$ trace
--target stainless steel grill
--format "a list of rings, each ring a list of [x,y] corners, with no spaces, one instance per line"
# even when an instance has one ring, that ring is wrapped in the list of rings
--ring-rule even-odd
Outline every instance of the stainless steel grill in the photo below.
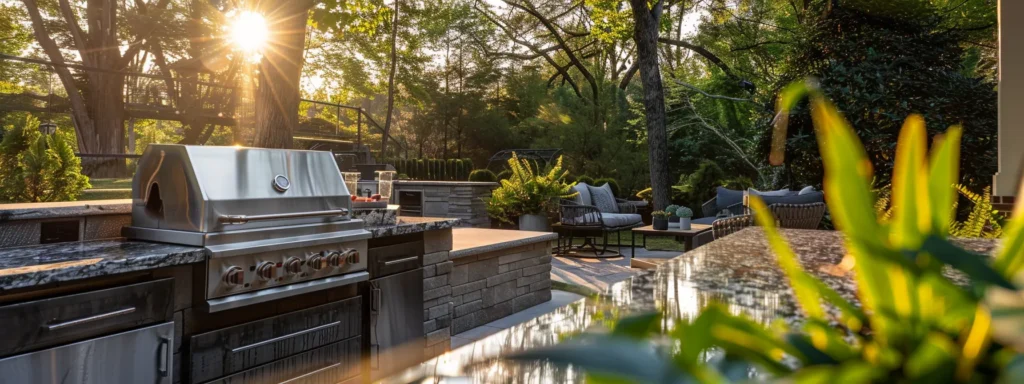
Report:
[[[171,145],[150,145],[139,160],[132,186],[132,226],[125,228],[125,236],[134,239],[205,247],[208,251],[206,293],[209,310],[214,312],[367,280],[366,241],[370,236],[361,222],[350,217],[351,199],[330,152],[228,147]]]

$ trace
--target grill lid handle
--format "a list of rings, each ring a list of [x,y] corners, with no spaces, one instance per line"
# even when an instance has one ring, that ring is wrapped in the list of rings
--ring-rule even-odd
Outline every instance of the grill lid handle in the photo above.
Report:
[[[261,221],[287,219],[315,217],[321,217],[342,216],[350,214],[348,209],[343,208],[335,210],[313,211],[275,214],[257,215],[219,215],[218,222],[225,224],[244,224],[253,221]]]

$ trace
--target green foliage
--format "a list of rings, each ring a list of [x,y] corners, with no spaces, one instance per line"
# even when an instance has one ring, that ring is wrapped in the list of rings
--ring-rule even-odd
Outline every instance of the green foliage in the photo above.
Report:
[[[571,185],[564,182],[563,178],[569,172],[562,169],[562,161],[561,157],[545,173],[533,168],[530,162],[525,159],[521,159],[514,153],[508,161],[508,165],[512,175],[509,179],[500,181],[500,186],[493,191],[487,206],[487,210],[491,218],[512,224],[512,218],[527,214],[546,214],[555,210],[559,204],[559,199],[572,197],[576,195]]]
[[[965,221],[955,221],[950,224],[949,232],[951,236],[978,238],[988,238],[993,239],[1001,237],[1003,233],[1001,223],[1006,219],[998,211],[993,208],[989,196],[991,196],[991,187],[985,187],[980,195],[972,192],[965,186],[957,184],[955,187],[959,194],[972,203],[972,207]]]
[[[964,12],[962,8],[952,12],[926,7],[912,13],[924,12],[928,16],[908,18],[901,13],[878,12],[884,2],[877,2],[879,7],[856,4],[834,8],[813,16],[806,23],[807,32],[792,44],[793,53],[784,57],[787,70],[776,89],[779,93],[790,81],[810,76],[817,77],[818,86],[844,114],[865,146],[868,158],[882,181],[891,178],[894,165],[894,149],[903,119],[912,114],[920,114],[927,123],[929,137],[940,133],[939,128],[957,124],[963,124],[962,165],[964,171],[956,181],[975,191],[990,183],[996,167],[997,94],[993,80],[979,75],[964,77],[962,63],[970,30],[941,26]],[[812,113],[805,103],[794,104],[788,119],[787,131],[760,136],[761,153],[768,154],[773,136],[784,149],[785,170],[779,177],[785,185],[819,185],[824,175],[815,141],[817,134],[812,124]],[[986,19],[970,22],[971,26],[995,24],[994,11],[989,3],[989,12],[976,14]],[[774,118],[776,111],[765,111],[762,127]],[[973,0],[960,3],[979,3]],[[896,4],[913,2],[890,2]]]
[[[591,177],[586,175],[582,175],[577,177],[575,181],[578,183],[590,185],[595,185],[595,180]]]
[[[672,214],[662,210],[652,211],[651,215],[653,218],[664,219],[668,219]]]
[[[778,229],[769,209],[759,197],[751,198],[751,207],[806,319],[799,325],[776,322],[770,328],[735,313],[724,304],[710,304],[696,318],[664,323],[659,315],[647,314],[621,319],[610,334],[567,341],[550,347],[519,353],[510,358],[522,360],[546,359],[557,364],[573,364],[593,377],[609,374],[641,382],[714,382],[745,381],[754,367],[771,381],[802,383],[847,382],[926,382],[930,383],[1021,382],[1024,363],[1024,330],[1020,329],[1024,299],[1015,283],[1024,271],[1024,214],[1020,212],[1009,222],[995,260],[960,248],[946,239],[952,214],[951,203],[957,195],[951,183],[958,178],[961,129],[954,126],[937,138],[929,154],[924,118],[911,116],[900,133],[892,174],[892,220],[881,223],[875,214],[868,154],[850,125],[816,89],[809,89],[815,127],[826,174],[824,188],[835,223],[842,230],[847,256],[852,258],[858,306],[805,269]],[[944,268],[956,269],[970,278],[972,287],[964,289],[942,273]],[[666,323],[676,324],[658,344],[678,346],[664,349],[652,348],[649,339]],[[724,353],[725,359],[706,359],[708,352]],[[783,114],[789,106],[780,105]]]
[[[469,175],[469,181],[484,182],[493,182],[497,181],[497,177],[492,171],[485,169],[478,169],[473,171]]]
[[[43,136],[38,129],[40,121],[29,115],[23,125],[6,127],[0,147],[0,169],[4,169],[4,176],[0,181],[0,202],[46,202],[76,200],[83,190],[90,187],[88,178],[81,174],[81,161],[75,156],[70,135],[61,131],[49,136]]]
[[[594,180],[594,185],[599,186],[604,184],[608,184],[614,196],[622,198],[620,197],[624,196],[620,193],[619,185],[615,179],[608,177],[603,177]]]
[[[680,206],[675,204],[669,204],[664,210],[674,217],[678,217],[679,216],[675,216]]]
[[[512,177],[512,171],[505,169],[498,173],[496,177],[497,177],[497,180],[506,180]]]

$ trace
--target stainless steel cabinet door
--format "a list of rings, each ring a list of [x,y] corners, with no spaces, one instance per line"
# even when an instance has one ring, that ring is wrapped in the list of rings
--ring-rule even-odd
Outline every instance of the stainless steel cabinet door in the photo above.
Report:
[[[371,379],[376,379],[421,362],[424,348],[423,317],[423,273],[421,268],[370,281],[372,298],[370,321],[370,339]]]
[[[172,382],[173,357],[171,352],[174,330],[173,321],[157,325],[26,354],[11,357],[0,360],[0,383],[53,383],[86,384],[153,383],[168,384]]]

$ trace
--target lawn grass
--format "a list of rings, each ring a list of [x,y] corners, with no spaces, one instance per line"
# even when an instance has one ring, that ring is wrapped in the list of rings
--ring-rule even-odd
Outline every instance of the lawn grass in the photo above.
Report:
[[[671,237],[665,237],[660,236],[647,239],[647,249],[661,251],[679,251],[683,253],[685,245]],[[631,230],[624,230],[617,233],[621,236],[621,246],[629,246],[631,241]],[[609,244],[615,244],[618,239],[615,233],[608,233]],[[644,235],[636,234],[636,247],[642,247]],[[573,241],[574,244],[582,244],[583,239],[578,238]],[[604,239],[597,238],[599,243]]]
[[[131,189],[132,178],[94,178],[90,179],[91,189]]]
[[[90,180],[91,188],[84,191],[78,200],[96,200],[119,199],[127,199],[131,198],[131,188],[132,178],[95,178]]]

